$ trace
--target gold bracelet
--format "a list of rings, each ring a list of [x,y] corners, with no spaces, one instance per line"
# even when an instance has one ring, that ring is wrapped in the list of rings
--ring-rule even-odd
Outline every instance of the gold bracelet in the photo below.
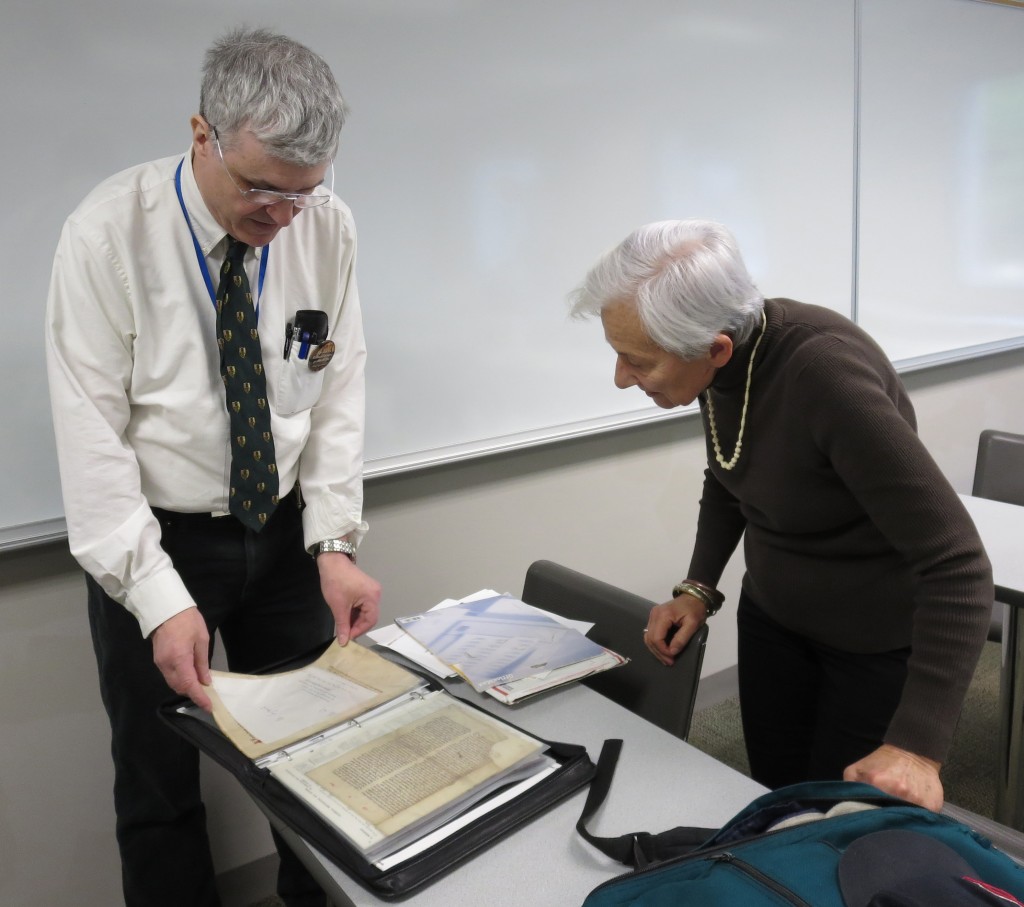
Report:
[[[707,617],[711,617],[718,613],[724,601],[724,594],[702,583],[689,579],[681,582],[672,589],[672,598],[685,594],[689,594],[701,601],[705,605]]]
[[[711,597],[718,608],[724,603],[725,598],[724,594],[714,588],[696,580],[687,578],[685,582],[702,590]]]

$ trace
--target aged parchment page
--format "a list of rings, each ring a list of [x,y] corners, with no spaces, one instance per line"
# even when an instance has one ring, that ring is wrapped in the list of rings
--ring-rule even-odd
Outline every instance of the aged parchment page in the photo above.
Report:
[[[301,669],[270,675],[245,675],[213,670],[213,684],[208,690],[213,706],[213,715],[222,732],[248,757],[257,758],[360,715],[421,685],[421,678],[357,643],[351,642],[343,647],[333,642],[315,662]]]
[[[410,836],[394,837],[404,831],[419,835],[497,786],[524,776],[547,765],[539,758],[545,746],[541,742],[444,693],[436,691],[376,717],[365,726],[346,730],[343,734],[296,753],[288,760],[274,763],[269,769],[280,781],[316,807],[368,855],[381,852],[384,841],[396,848]]]

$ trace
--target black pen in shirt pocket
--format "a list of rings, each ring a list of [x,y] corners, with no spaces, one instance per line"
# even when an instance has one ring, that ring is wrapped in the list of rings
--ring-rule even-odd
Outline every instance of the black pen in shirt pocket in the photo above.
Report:
[[[293,321],[286,324],[284,351],[283,356],[286,361],[290,358],[292,348],[295,343],[299,343],[298,358],[304,360],[308,358],[310,348],[322,344],[327,340],[328,330],[328,317],[325,311],[317,310],[297,310]]]

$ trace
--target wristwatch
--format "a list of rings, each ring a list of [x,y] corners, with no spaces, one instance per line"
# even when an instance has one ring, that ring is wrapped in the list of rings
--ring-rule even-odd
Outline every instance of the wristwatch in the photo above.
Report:
[[[333,539],[323,540],[311,547],[310,552],[314,558],[323,553],[342,553],[349,557],[354,563],[356,559],[356,546],[348,540],[343,539]]]

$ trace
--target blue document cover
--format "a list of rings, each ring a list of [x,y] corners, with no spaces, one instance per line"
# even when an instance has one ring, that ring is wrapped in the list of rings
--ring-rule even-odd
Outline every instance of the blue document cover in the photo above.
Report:
[[[604,654],[605,650],[578,631],[512,597],[503,595],[458,604],[399,619],[395,622],[422,645],[464,677],[477,691],[546,672]]]

